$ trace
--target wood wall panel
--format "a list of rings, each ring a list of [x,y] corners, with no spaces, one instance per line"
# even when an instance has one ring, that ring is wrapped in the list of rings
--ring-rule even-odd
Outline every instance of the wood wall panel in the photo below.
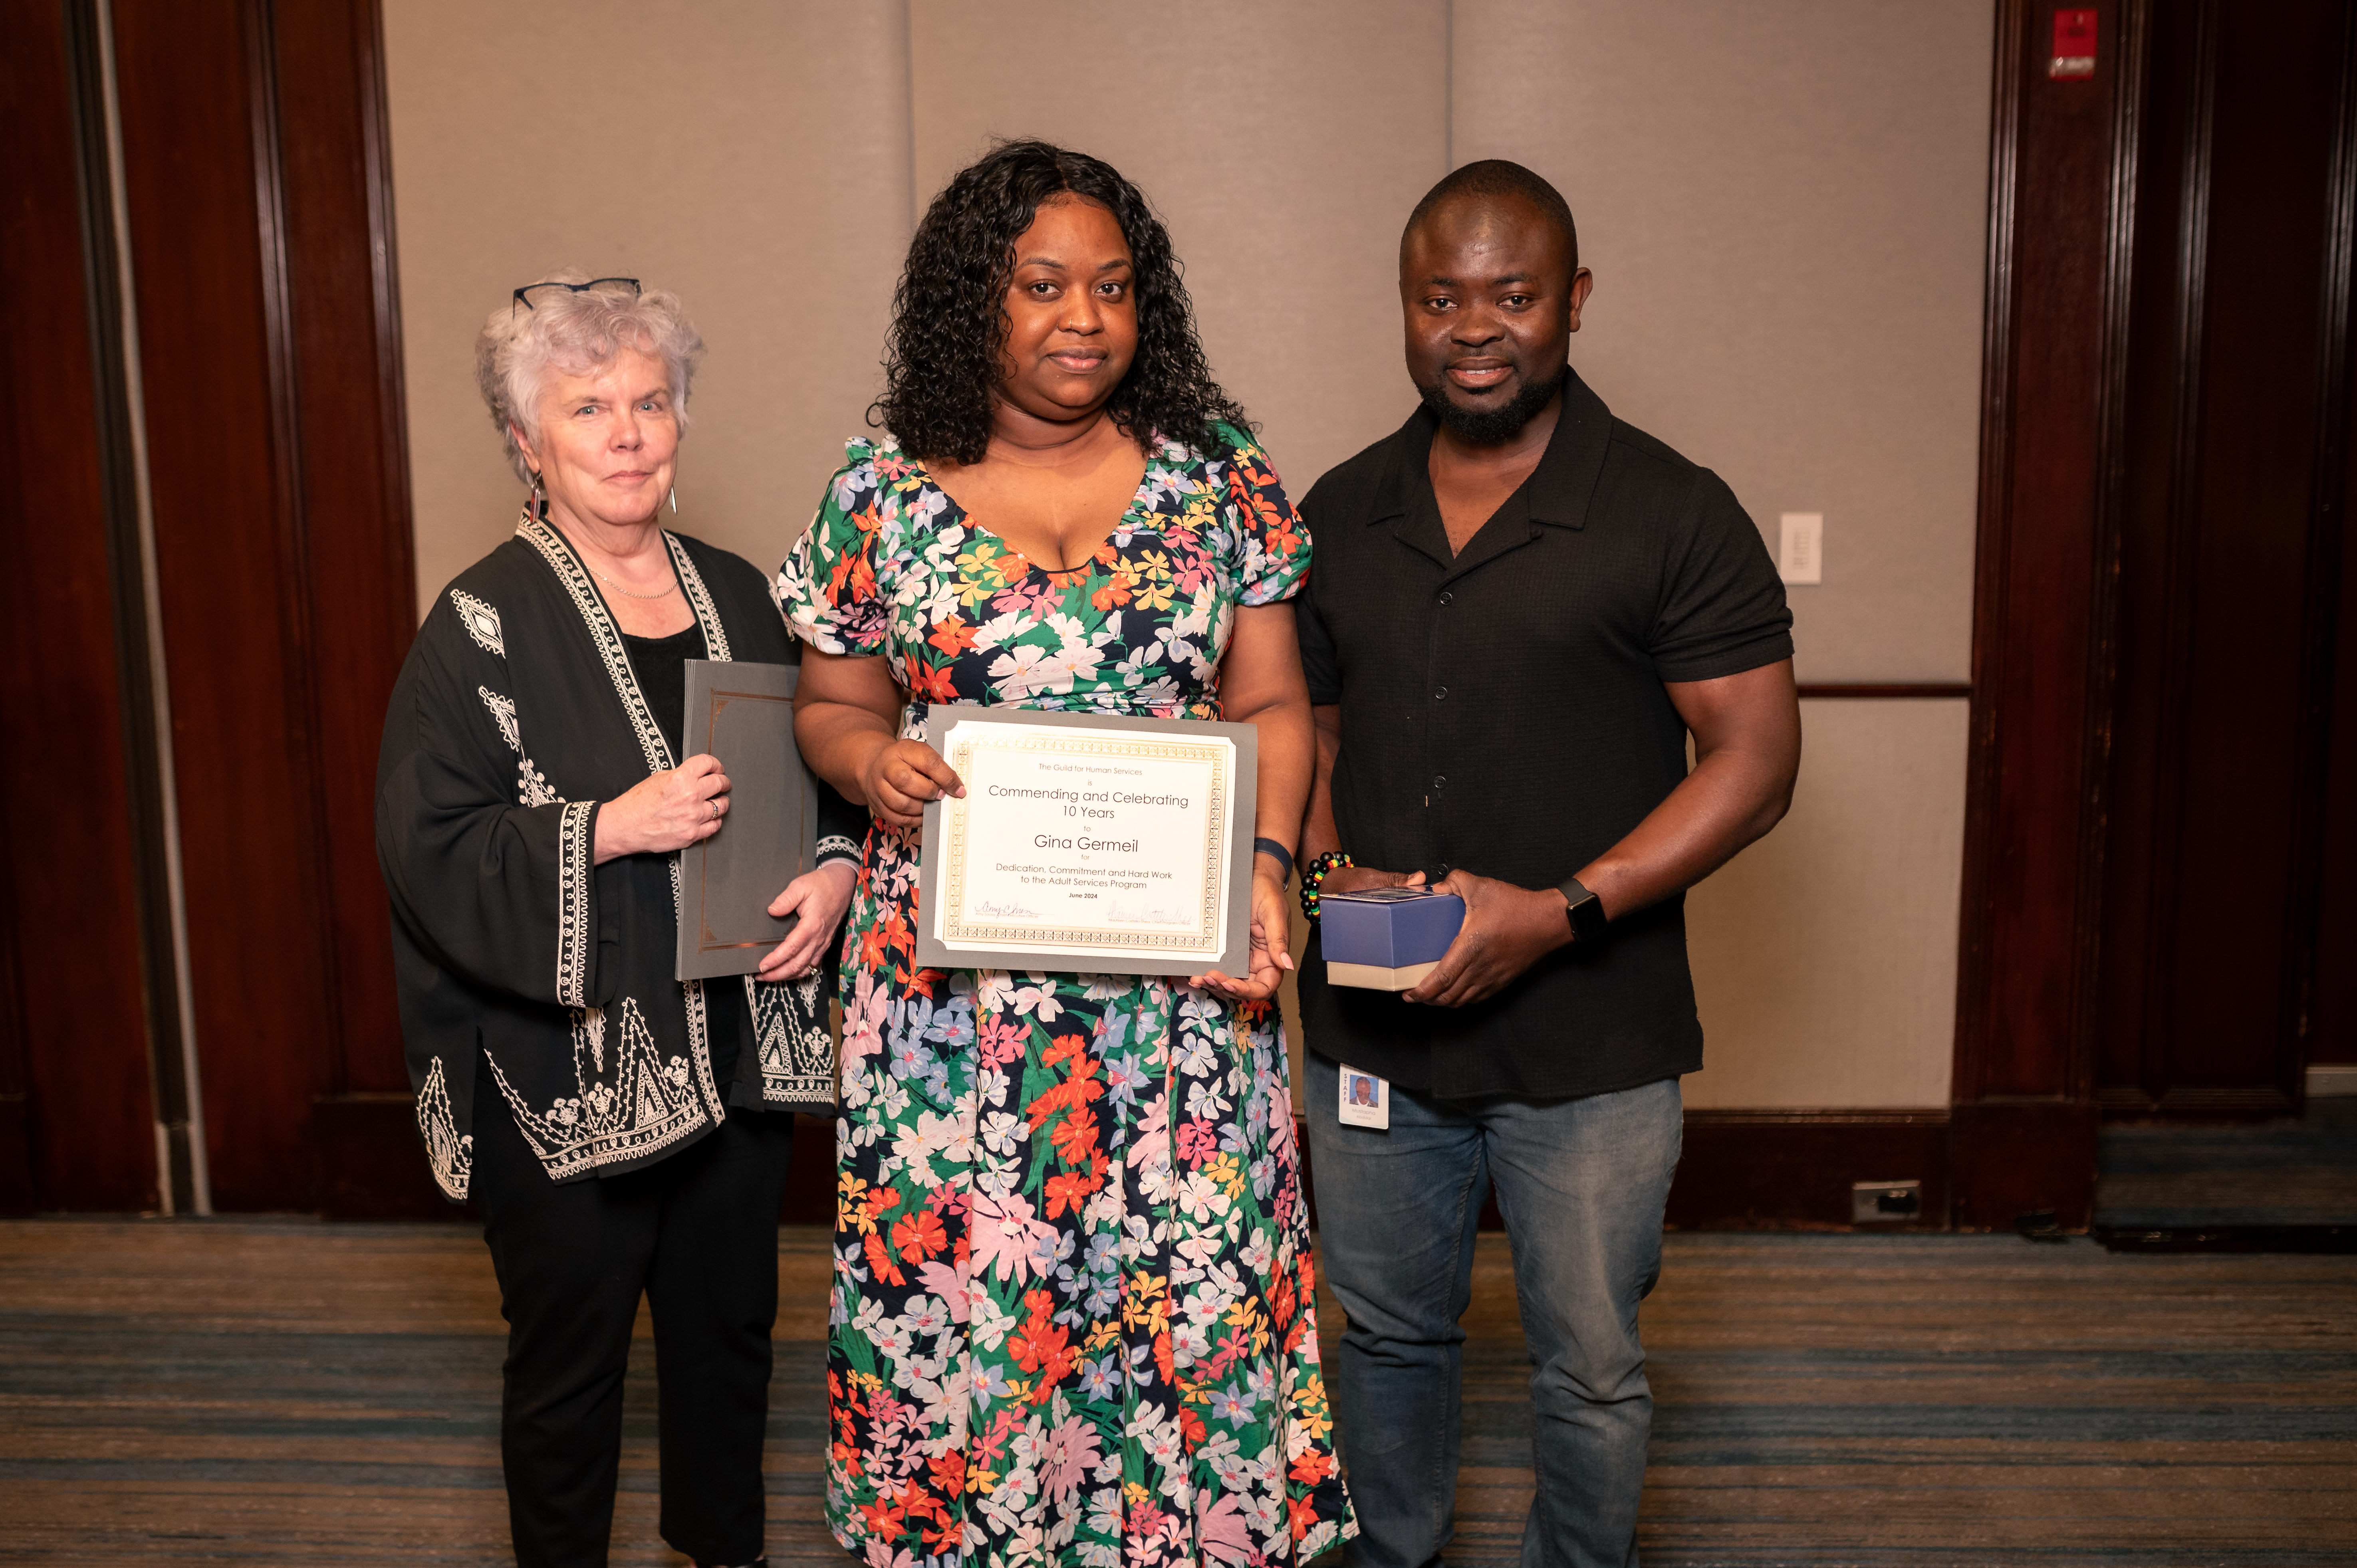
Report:
[[[2101,53],[2093,80],[2049,80],[2050,9],[2013,0],[2000,8],[1981,519],[1975,616],[1975,742],[1968,823],[1957,1099],[2070,1096],[2084,1080],[2075,1034],[2086,1011],[2079,993],[2086,945],[2091,706],[2100,543],[2096,530],[2107,274],[2106,248],[2118,92],[2120,7],[2099,7]]]
[[[2086,1147],[2062,1146],[2032,1132],[2090,1094],[2091,981],[2098,907],[2108,622],[2109,467],[2115,459],[2123,251],[2117,220],[2135,97],[2131,90],[2141,41],[2136,5],[2098,6],[2099,58],[2092,79],[2050,79],[2051,7],[2008,0],[1999,7],[1992,134],[1991,211],[1975,625],[1974,730],[1968,789],[1955,1075],[1956,1211],[1982,1228],[2009,1220],[1996,1210],[2029,1189],[2072,1226],[2092,1214],[2092,1118],[2063,1116],[2064,1128],[2085,1126]],[[2026,1187],[2001,1161],[1979,1157],[1981,1141],[2043,1159]],[[2007,1184],[1979,1193],[1972,1183],[2002,1170]]]
[[[172,682],[175,757],[196,1021],[214,1202],[222,1209],[314,1208],[386,1214],[417,1210],[424,1159],[391,1162],[382,1122],[411,1121],[371,823],[375,757],[384,706],[413,631],[413,579],[379,21],[373,0],[290,6],[260,0],[199,0],[185,6],[119,6],[117,53],[164,638]]]
[[[2326,701],[2324,801],[2342,806],[2325,814],[2317,869],[2319,886],[2309,1015],[2308,1060],[2311,1063],[2357,1063],[2357,814],[2344,804],[2357,799],[2357,540],[2352,540],[2348,509],[2357,497],[2357,396],[2348,396],[2342,413],[2341,491],[2324,513],[2328,525],[2319,530],[2319,577],[2331,585],[2330,624],[2335,634]],[[2357,300],[2344,300],[2344,364],[2357,363]],[[2357,155],[2357,135],[2351,135],[2353,103],[2343,108],[2344,161]]]
[[[2285,1113],[2298,1103],[2308,980],[2315,958],[2318,843],[2326,825],[2325,735],[2346,383],[2349,184],[2343,131],[2351,59],[2348,8],[2335,0],[2296,0],[2262,9],[2185,0],[2155,5],[2135,219],[2125,478],[2117,559],[2118,612],[2098,1024],[2102,1101],[2125,1111]]]
[[[66,7],[51,0],[6,0],[0,12],[9,59],[0,76],[0,144],[7,146],[9,173],[0,220],[0,295],[12,303],[0,343],[0,377],[15,392],[0,435],[9,542],[21,589],[0,626],[0,722],[8,738],[0,765],[0,820],[9,824],[0,878],[13,995],[0,1016],[0,1208],[152,1209],[159,1200],[141,966],[141,925],[128,757],[116,641],[106,478],[99,446],[102,414],[85,264]]]
[[[282,158],[285,261],[299,449],[296,463],[308,668],[330,673],[308,690],[317,754],[321,891],[333,957],[328,1026],[320,1040],[320,1103],[311,1133],[319,1207],[332,1214],[433,1212],[441,1207],[417,1153],[390,954],[388,906],[376,866],[372,829],[375,769],[385,706],[414,631],[410,516],[379,20],[372,0],[279,8],[273,10],[272,55]],[[382,1102],[389,1098],[410,1144],[406,1155],[352,1129],[389,1119]]]
[[[168,667],[195,1025],[214,1200],[221,1209],[308,1208],[307,1133],[311,1100],[327,1079],[320,1045],[333,1025],[328,996],[335,951],[322,907],[321,842],[297,499],[293,396],[270,86],[260,5],[237,0],[188,0],[185,5],[116,6],[117,61],[165,646]]]

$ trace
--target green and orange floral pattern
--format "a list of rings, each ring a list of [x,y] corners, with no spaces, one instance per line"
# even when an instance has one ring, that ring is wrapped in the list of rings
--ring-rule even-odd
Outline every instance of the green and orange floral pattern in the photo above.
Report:
[[[828,1514],[838,1539],[875,1568],[1057,1564],[1113,1568],[1302,1563],[1356,1531],[1336,1463],[1316,1334],[1313,1273],[1285,1049],[1273,1005],[1243,1005],[1159,978],[917,969],[917,838],[879,822],[871,830],[846,938],[838,1209],[831,1337]],[[1215,451],[1156,441],[1133,506],[1083,568],[1043,571],[960,510],[917,463],[888,444],[856,443],[778,580],[780,600],[798,634],[828,653],[886,657],[909,697],[902,734],[918,735],[932,701],[1217,719],[1218,667],[1237,608],[1290,598],[1308,564],[1310,542],[1261,450],[1224,426]]]

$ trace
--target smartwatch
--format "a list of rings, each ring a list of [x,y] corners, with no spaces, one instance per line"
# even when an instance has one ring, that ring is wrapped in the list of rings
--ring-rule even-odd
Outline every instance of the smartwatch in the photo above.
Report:
[[[1591,943],[1601,940],[1606,934],[1609,922],[1599,897],[1574,877],[1558,885],[1558,889],[1566,899],[1568,921],[1576,945]]]

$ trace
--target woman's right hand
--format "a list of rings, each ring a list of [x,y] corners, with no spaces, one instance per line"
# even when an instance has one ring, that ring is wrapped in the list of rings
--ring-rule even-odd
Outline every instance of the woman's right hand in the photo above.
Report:
[[[921,826],[923,807],[927,802],[945,795],[963,799],[966,791],[960,777],[932,746],[919,739],[892,739],[874,749],[858,770],[858,779],[870,812],[897,827],[914,830]]]
[[[644,853],[671,853],[704,840],[719,830],[728,806],[729,781],[716,757],[705,753],[686,759],[674,768],[654,773],[622,795],[605,803],[596,816],[595,857],[598,865],[623,855]]]

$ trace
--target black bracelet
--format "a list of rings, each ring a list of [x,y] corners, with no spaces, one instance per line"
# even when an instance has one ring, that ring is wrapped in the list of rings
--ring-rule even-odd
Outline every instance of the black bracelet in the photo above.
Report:
[[[1333,870],[1354,865],[1354,862],[1345,851],[1331,850],[1316,856],[1303,874],[1299,897],[1304,914],[1311,922],[1320,922],[1321,884]]]
[[[1256,837],[1254,841],[1254,848],[1256,853],[1270,855],[1280,863],[1280,883],[1288,880],[1292,874],[1294,863],[1291,852],[1275,841],[1264,837]]]

